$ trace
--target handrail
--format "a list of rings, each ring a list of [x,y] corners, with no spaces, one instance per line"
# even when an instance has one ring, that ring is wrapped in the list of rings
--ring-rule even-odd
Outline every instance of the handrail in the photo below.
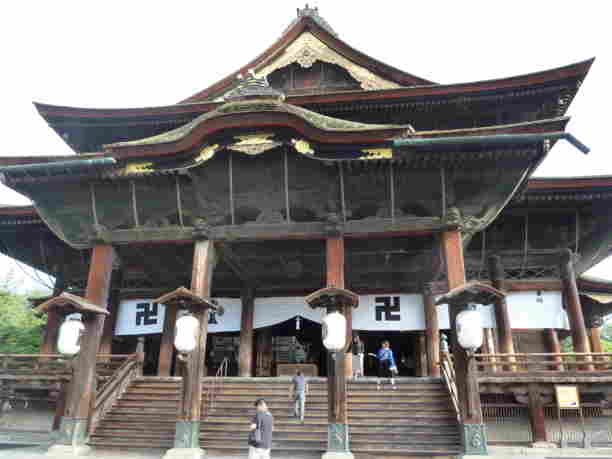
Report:
[[[0,354],[0,379],[18,379],[25,376],[40,376],[40,380],[52,376],[56,378],[61,377],[70,378],[72,371],[74,358],[60,354],[7,354]]]
[[[458,422],[461,422],[461,418],[458,395],[454,366],[452,360],[452,356],[447,352],[443,352],[441,355],[440,365],[444,382],[452,402]]]
[[[215,405],[216,394],[220,389],[223,383],[225,377],[227,377],[229,363],[229,359],[226,357],[222,361],[210,386],[206,391],[206,394],[203,414],[202,419],[206,419],[210,413],[211,413],[215,410],[214,403]]]
[[[473,354],[473,358],[477,368],[477,372],[481,374],[496,373],[495,366],[499,366],[499,360],[512,358],[512,371],[519,372],[534,371],[533,367],[538,367],[536,371],[544,371],[552,373],[556,372],[573,371],[579,370],[584,372],[597,371],[612,372],[612,353],[608,352],[601,352],[577,353],[573,352],[571,353],[521,353],[511,354],[507,353],[503,354]]]
[[[95,403],[91,415],[89,426],[90,433],[93,433],[99,422],[114,403],[125,391],[130,384],[134,379],[142,374],[142,368],[144,360],[144,354],[140,351],[129,355],[117,370],[111,376],[106,383],[96,395]]]

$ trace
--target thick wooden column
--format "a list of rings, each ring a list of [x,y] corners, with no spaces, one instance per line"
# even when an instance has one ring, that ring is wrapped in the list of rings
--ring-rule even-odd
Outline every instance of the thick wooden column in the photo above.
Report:
[[[507,302],[505,298],[497,299],[494,306],[495,316],[497,325],[499,342],[499,351],[503,354],[515,354],[512,332]],[[499,256],[494,255],[489,257],[488,261],[490,277],[492,282],[492,286],[501,291],[505,291],[505,276],[504,269]],[[508,369],[512,370],[513,366]]]
[[[174,348],[175,328],[177,316],[177,308],[168,306],[165,309],[163,330],[160,345],[158,361],[158,376],[171,376],[172,363],[174,352]]]
[[[100,354],[112,354],[112,342],[114,335],[116,321],[120,304],[120,300],[122,279],[122,273],[121,269],[115,269],[112,274],[111,279],[111,291],[109,295],[108,307],[110,314],[105,320],[103,333],[101,339],[99,351]]]
[[[544,331],[545,337],[548,347],[549,352],[553,354],[560,354],[562,351],[560,340],[559,341],[558,333],[556,329],[545,329]],[[551,358],[553,362],[560,362],[550,366],[552,370],[558,370],[562,371],[563,367],[561,364],[562,360],[562,356],[555,356]]]
[[[254,329],[253,331],[254,309],[254,301],[255,293],[253,288],[247,287],[243,289],[242,298],[241,326],[239,350],[239,377],[249,377],[253,376],[252,371],[253,365]]]
[[[473,359],[470,360],[465,350],[461,348],[457,340],[456,327],[456,318],[459,312],[458,308],[449,306],[449,311],[451,334],[451,347],[454,363],[462,427],[462,443],[465,454],[486,454],[487,449],[486,436],[483,421],[478,384],[473,366]],[[446,265],[448,284],[449,290],[466,284],[464,258],[461,234],[458,230],[442,233],[441,243]]]
[[[429,376],[428,369],[428,364],[426,338],[426,333],[419,331],[417,331],[414,337],[415,349],[415,355],[413,357],[415,364],[415,376],[420,377],[424,377]]]
[[[528,386],[529,414],[533,437],[533,444],[541,443],[540,444],[548,442],[548,437],[545,425],[545,414],[540,392],[539,384],[531,383]]]
[[[590,328],[590,339],[592,352],[597,353],[602,353],[604,352],[602,340],[601,335],[601,328],[597,327],[592,327],[594,328]]]
[[[437,311],[437,307],[435,304],[435,298],[432,292],[431,284],[427,284],[424,288],[423,293],[424,311],[426,332],[426,348],[428,372],[429,376],[440,377],[440,332]]]
[[[63,317],[59,311],[55,309],[52,309],[47,312],[47,321],[40,353],[43,354],[52,354],[56,352],[59,328],[61,325]],[[65,284],[62,276],[57,276],[53,291],[53,297],[58,296],[65,288]]]
[[[335,354],[328,353],[327,363],[328,371],[328,441],[327,452],[332,453],[349,453],[349,442],[348,419],[346,383],[346,356],[345,352],[339,352]],[[331,237],[326,240],[326,249],[327,287],[345,288],[344,264],[345,260],[344,239],[340,237]],[[346,309],[338,311],[346,315]],[[334,311],[328,309],[328,313]],[[347,341],[351,338],[349,334]]]
[[[101,314],[92,315],[84,314],[83,319],[85,330],[81,340],[81,350],[76,360],[70,392],[62,425],[60,443],[75,446],[83,446],[86,440],[90,408],[95,400],[96,382],[96,365],[97,355],[104,326],[105,316]],[[94,304],[106,308],[108,300],[113,262],[115,258],[113,246],[100,244],[95,246],[92,250],[89,273],[86,290],[85,299]]]
[[[199,449],[199,439],[202,402],[202,380],[204,373],[209,313],[208,309],[196,308],[193,313],[200,323],[198,332],[196,348],[188,355],[183,380],[182,398],[176,428],[174,448],[182,448]],[[191,292],[202,298],[209,299],[211,294],[212,275],[216,261],[214,242],[210,240],[196,240],[194,247],[191,286]]]
[[[571,330],[574,352],[579,353],[587,353],[591,352],[590,345],[576,281],[576,277],[574,269],[574,256],[570,250],[566,249],[561,252],[560,263],[560,270],[566,307]],[[592,365],[582,368],[588,370],[593,370]],[[590,362],[590,358],[582,359]]]

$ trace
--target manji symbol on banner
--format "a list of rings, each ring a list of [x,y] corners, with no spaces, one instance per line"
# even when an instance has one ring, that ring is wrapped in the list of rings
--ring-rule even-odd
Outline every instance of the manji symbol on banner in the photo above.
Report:
[[[400,306],[400,296],[382,296],[375,298],[376,307],[375,310],[375,320],[379,322],[384,320],[385,321],[401,321]]]
[[[143,302],[136,304],[135,324],[137,327],[140,326],[156,325],[158,322],[158,313],[159,307],[158,303]]]

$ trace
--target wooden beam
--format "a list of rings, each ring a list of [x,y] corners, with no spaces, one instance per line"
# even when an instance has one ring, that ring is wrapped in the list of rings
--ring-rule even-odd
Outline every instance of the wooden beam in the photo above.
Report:
[[[210,228],[209,238],[222,242],[268,240],[323,240],[327,238],[329,224],[325,222],[293,222],[289,224],[228,225]],[[426,235],[456,229],[456,225],[449,225],[441,222],[440,218],[430,217],[397,217],[393,223],[390,219],[376,219],[365,221],[348,221],[342,225],[344,238],[381,238]],[[115,245],[122,245],[136,243],[167,242],[189,242],[194,240],[193,227],[183,227],[173,226],[164,228],[149,228],[143,227],[121,230],[108,231],[104,236],[106,241]]]
[[[209,308],[205,307],[193,308],[192,312],[199,322],[196,347],[187,358],[183,379],[182,395],[177,422],[174,448],[199,448],[199,440],[202,403],[202,379],[204,375],[209,312]],[[191,292],[199,298],[209,299],[211,294],[212,274],[217,261],[214,242],[210,240],[197,240],[194,246],[191,287]]]
[[[574,352],[581,353],[587,353],[591,352],[589,340],[585,324],[584,316],[576,281],[576,275],[574,269],[574,256],[570,250],[566,249],[561,252],[560,263],[560,268],[566,309],[568,316],[572,337]],[[593,371],[592,365],[587,365],[585,369]],[[590,360],[588,357],[584,360]]]
[[[494,306],[494,310],[498,333],[499,345],[500,353],[507,354],[514,354],[514,347],[512,330],[507,302],[505,297],[496,299]],[[488,261],[490,277],[494,288],[504,291],[506,287],[504,267],[499,256],[494,255],[489,257]],[[508,370],[516,370],[516,367],[509,367]],[[514,359],[508,357],[508,361],[512,362]]]
[[[85,443],[87,432],[87,425],[91,407],[95,399],[96,387],[96,359],[104,326],[105,314],[83,314],[83,321],[86,331],[82,337],[81,350],[76,360],[69,398],[67,403],[64,421],[63,434],[60,441],[65,444],[80,445]],[[97,245],[93,248],[90,263],[90,267],[85,295],[85,299],[92,304],[106,307],[109,295],[111,276],[115,254],[113,247],[109,245]]]
[[[252,371],[253,365],[254,331],[253,327],[254,313],[254,307],[255,291],[250,286],[243,289],[241,297],[242,304],[241,319],[240,341],[239,350],[239,377],[249,377],[253,376]]]
[[[431,285],[427,284],[424,289],[423,294],[425,322],[427,364],[428,368],[428,375],[435,377],[440,377],[440,331],[437,311],[437,307],[435,303],[435,297],[431,289]]]

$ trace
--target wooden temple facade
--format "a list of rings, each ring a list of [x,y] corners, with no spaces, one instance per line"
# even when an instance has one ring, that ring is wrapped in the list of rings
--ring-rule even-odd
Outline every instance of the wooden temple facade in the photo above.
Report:
[[[2,183],[32,199],[32,206],[0,208],[0,251],[57,279],[53,297],[33,302],[47,313],[47,328],[37,369],[61,359],[56,353],[57,330],[67,312],[83,311],[86,328],[82,348],[66,375],[48,381],[65,381],[60,404],[62,443],[116,446],[125,437],[132,445],[156,443],[145,435],[132,438],[127,407],[140,386],[152,407],[154,396],[175,398],[164,447],[222,446],[207,443],[206,418],[211,415],[212,388],[223,380],[239,394],[274,394],[282,379],[248,379],[293,374],[298,363],[313,375],[314,393],[322,396],[321,440],[286,437],[278,448],[380,454],[360,425],[357,401],[371,396],[372,363],[367,364],[364,380],[351,380],[351,358],[330,360],[320,343],[320,320],[325,309],[344,312],[351,332],[359,333],[371,353],[382,339],[389,339],[401,364],[399,387],[407,401],[396,422],[415,417],[417,425],[438,425],[425,408],[408,403],[436,386],[452,402],[445,428],[459,428],[437,450],[393,437],[397,455],[484,453],[488,442],[506,439],[500,418],[511,418],[529,443],[556,441],[547,420],[553,419],[555,385],[577,385],[588,417],[609,420],[612,403],[612,365],[601,347],[599,328],[610,307],[612,285],[581,275],[609,255],[612,241],[612,177],[531,178],[534,171],[559,141],[568,141],[585,154],[589,150],[566,130],[568,108],[592,65],[592,60],[527,75],[463,84],[440,84],[406,73],[365,55],[345,43],[315,9],[306,7],[272,46],[235,73],[175,105],[137,109],[89,109],[35,104],[40,114],[76,153],[69,156],[0,157]],[[469,303],[484,304],[485,344],[474,356],[459,348],[452,330],[456,313]],[[183,363],[173,350],[174,326],[179,309],[190,307],[202,320],[199,346]],[[10,369],[6,363],[0,377],[5,384],[32,377]],[[574,354],[563,353],[562,342],[570,336]],[[441,343],[441,334],[449,338],[450,354]],[[366,402],[384,411],[380,398]],[[228,374],[243,380],[215,377]]]

